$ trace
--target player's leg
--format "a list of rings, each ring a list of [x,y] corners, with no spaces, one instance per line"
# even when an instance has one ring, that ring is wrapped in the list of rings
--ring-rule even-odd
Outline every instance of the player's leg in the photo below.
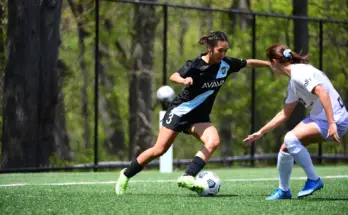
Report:
[[[288,199],[292,197],[289,185],[293,164],[294,159],[304,169],[306,173],[309,178],[318,180],[319,178],[316,173],[309,154],[307,150],[303,145],[307,145],[311,143],[316,143],[322,141],[324,141],[319,131],[318,126],[316,123],[307,118],[300,123],[290,132],[285,135],[284,142],[279,152],[278,157],[277,165],[279,177],[279,187],[276,192],[267,198],[267,200],[282,199]],[[286,146],[291,143],[298,143],[293,146],[290,154]]]
[[[293,158],[290,154],[281,150],[278,152],[277,166],[279,178],[279,188],[277,188],[275,192],[270,196],[266,198],[266,200],[287,199],[291,199],[292,195],[289,186],[290,176],[292,171],[294,159]]]
[[[192,133],[196,138],[202,142],[204,146],[202,148],[196,155],[191,162],[188,167],[183,176],[178,179],[178,184],[180,187],[184,187],[194,191],[199,192],[203,190],[203,186],[196,184],[194,178],[204,167],[215,150],[219,145],[220,142],[218,133],[216,129],[211,122],[205,122],[203,123],[197,123],[193,125],[190,129],[190,133]]]
[[[159,157],[165,153],[169,148],[173,142],[177,135],[177,132],[176,132],[163,126],[160,129],[158,137],[156,142],[154,146],[146,150],[139,155],[136,160],[135,160],[125,169],[120,172],[120,175],[115,188],[117,194],[124,194],[127,188],[128,182],[130,178],[134,176],[142,170],[148,163],[154,159]]]
[[[292,155],[297,164],[303,168],[308,178],[303,189],[299,192],[298,197],[301,197],[309,195],[322,188],[323,184],[316,172],[309,153],[305,146],[306,146],[312,143],[316,143],[324,141],[322,132],[321,134],[322,129],[326,130],[323,125],[319,125],[315,122],[307,118],[308,119],[303,121],[290,132],[287,133],[284,139],[284,144],[282,148],[285,152],[285,146],[288,152],[288,153]]]

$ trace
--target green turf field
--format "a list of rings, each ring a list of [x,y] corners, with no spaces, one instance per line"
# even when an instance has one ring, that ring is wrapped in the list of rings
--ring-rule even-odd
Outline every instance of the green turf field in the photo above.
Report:
[[[296,167],[292,173],[291,189],[295,198],[291,200],[271,201],[264,200],[278,185],[276,168],[244,168],[220,169],[212,170],[222,179],[222,186],[219,194],[214,197],[201,197],[194,193],[176,186],[175,180],[182,172],[177,172],[170,174],[162,174],[157,171],[145,171],[133,178],[127,194],[123,196],[115,196],[114,185],[119,172],[55,173],[15,174],[0,174],[0,214],[105,214],[212,214],[330,214],[348,214],[348,166],[327,166],[316,168],[324,183],[324,189],[309,197],[300,200],[296,198],[296,194],[303,186],[305,179],[299,178],[305,176],[301,168]],[[329,176],[341,176],[333,178]]]

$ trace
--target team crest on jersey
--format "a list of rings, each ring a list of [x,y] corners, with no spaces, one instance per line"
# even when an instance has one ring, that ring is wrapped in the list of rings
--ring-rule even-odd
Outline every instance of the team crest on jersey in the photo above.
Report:
[[[225,68],[224,66],[221,70],[222,75],[226,74],[227,70],[226,66]]]
[[[229,64],[228,64],[224,61],[222,59],[220,66],[220,67],[215,78],[217,79],[224,78],[227,76],[227,73],[230,67]]]

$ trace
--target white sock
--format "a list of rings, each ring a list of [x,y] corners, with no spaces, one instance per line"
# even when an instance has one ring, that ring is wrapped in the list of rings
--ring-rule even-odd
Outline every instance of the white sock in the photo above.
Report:
[[[318,180],[319,178],[314,168],[310,155],[308,151],[304,146],[300,144],[301,145],[297,145],[297,153],[291,153],[297,164],[301,166],[304,170],[307,176],[310,180]]]
[[[279,188],[284,191],[288,191],[289,189],[290,178],[293,167],[293,164],[294,160],[292,156],[290,154],[283,151],[279,151],[278,155],[277,166],[279,177]]]

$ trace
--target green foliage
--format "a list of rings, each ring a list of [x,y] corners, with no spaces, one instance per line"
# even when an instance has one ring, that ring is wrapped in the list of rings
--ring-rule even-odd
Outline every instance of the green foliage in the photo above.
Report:
[[[77,23],[68,4],[63,4],[61,23],[61,38],[60,57],[67,65],[70,72],[63,77],[63,88],[67,127],[70,139],[70,144],[75,155],[74,163],[93,162],[93,144],[86,148],[83,144],[83,121],[87,116],[92,144],[94,140],[94,38],[94,6],[91,1],[83,2],[86,12],[78,19],[83,19],[84,27],[88,34],[85,40],[85,55],[87,80],[88,108],[88,116],[82,115],[81,90],[83,85],[82,76],[79,64],[79,49]],[[111,86],[101,82],[99,86],[99,92],[110,104],[106,111],[114,110],[120,117],[122,123],[110,125],[113,129],[120,125],[125,133],[125,146],[128,146],[128,98],[129,78],[132,54],[132,47],[134,4],[100,1],[100,40],[101,60],[107,79]],[[250,19],[246,28],[242,28],[237,24],[233,29],[231,19],[227,13],[190,10],[170,7],[168,11],[168,56],[167,67],[168,77],[182,66],[186,60],[196,58],[200,53],[205,51],[205,47],[197,44],[200,36],[212,30],[222,30],[228,32],[230,43],[229,56],[240,58],[251,58],[252,43]],[[232,121],[232,143],[233,155],[240,155],[248,152],[241,140],[250,133],[251,81],[251,69],[243,69],[238,74],[233,74],[220,91],[211,116],[212,121],[219,128],[220,118],[229,117]],[[348,26],[342,24],[324,23],[324,37],[323,70],[329,77],[344,99],[348,101],[348,84],[347,57]],[[287,78],[277,78],[267,69],[256,69],[256,109],[257,129],[271,119],[281,108],[286,95]],[[269,45],[278,42],[293,46],[293,21],[288,19],[257,16],[256,21],[257,53],[256,58],[266,59],[265,50]],[[348,14],[347,4],[343,1],[309,0],[309,17],[326,18],[345,20]],[[163,10],[160,6],[156,10],[159,23],[156,30],[153,75],[153,101],[155,105],[155,90],[162,86],[163,68]],[[288,15],[292,14],[292,1],[250,0],[252,11]],[[174,144],[174,155],[176,159],[192,157],[200,147],[192,136],[180,134]],[[311,63],[319,68],[319,23],[314,21],[309,23]],[[106,130],[110,127],[99,121],[98,127],[100,148],[99,155],[102,161],[123,159],[119,156],[108,152],[103,143],[108,137]],[[233,1],[209,1],[205,0],[193,1],[176,0],[171,2],[177,4],[202,5],[209,5],[214,8],[230,9]],[[273,132],[258,141],[257,152],[274,152],[276,136]],[[347,153],[347,139],[344,147],[338,147],[332,143],[324,144],[324,153]],[[158,112],[161,108],[157,106],[154,111],[153,126],[154,132],[158,133]],[[179,93],[184,87],[168,83]],[[237,21],[249,17],[237,15]],[[52,157],[52,162],[60,164],[56,157]],[[316,145],[309,149],[316,152]],[[122,50],[115,43],[121,44]],[[122,153],[127,154],[127,148]],[[217,152],[215,156],[221,156]]]

